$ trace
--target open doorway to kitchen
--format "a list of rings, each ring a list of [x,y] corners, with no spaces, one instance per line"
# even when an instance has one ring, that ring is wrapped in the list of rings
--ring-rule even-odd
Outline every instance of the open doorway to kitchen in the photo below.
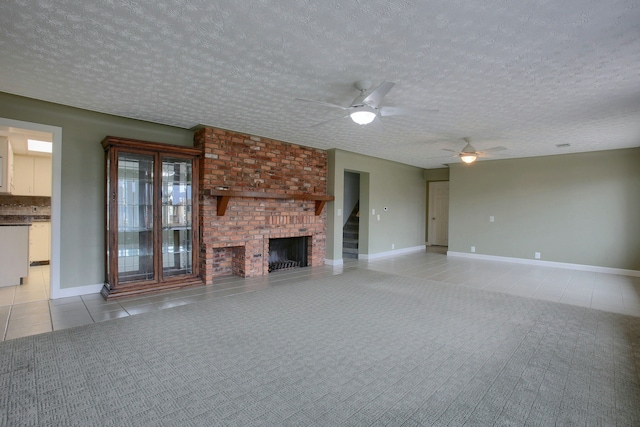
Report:
[[[10,305],[54,298],[60,293],[60,199],[61,149],[62,137],[61,128],[42,124],[0,118],[0,138],[8,142],[11,164],[5,165],[6,181],[11,183],[10,188],[0,194],[0,220],[6,224],[25,224],[28,229],[28,255],[25,262],[28,266],[28,274],[15,285],[12,291],[10,286],[0,287],[0,305],[5,304],[11,299]]]

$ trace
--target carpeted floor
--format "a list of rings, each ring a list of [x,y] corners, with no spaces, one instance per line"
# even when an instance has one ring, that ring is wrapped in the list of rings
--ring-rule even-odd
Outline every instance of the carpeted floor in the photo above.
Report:
[[[0,343],[0,425],[162,426],[238,425],[387,426],[597,425],[640,426],[640,318],[368,271],[358,270],[334,276],[271,287],[263,291],[203,301],[195,304]]]

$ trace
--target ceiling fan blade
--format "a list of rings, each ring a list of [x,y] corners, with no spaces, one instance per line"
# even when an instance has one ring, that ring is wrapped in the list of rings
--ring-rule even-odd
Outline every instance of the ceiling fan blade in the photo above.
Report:
[[[384,96],[392,89],[395,83],[391,82],[386,82],[386,81],[376,88],[368,95],[363,99],[363,103],[371,107],[376,108],[379,104]]]
[[[434,113],[440,110],[428,110],[416,109],[393,107],[381,107],[379,110],[381,116],[407,115],[418,115],[421,113]]]
[[[295,98],[296,101],[301,101],[329,107],[338,108],[345,110],[346,110],[350,107],[345,107],[340,105],[326,102],[322,101],[312,100],[300,98]]]
[[[343,116],[335,118],[334,118],[318,123],[312,125],[309,127],[315,127],[337,120],[350,117],[349,116],[348,114]]]
[[[444,148],[441,150],[452,152],[457,154],[461,153],[459,151],[451,149]]]

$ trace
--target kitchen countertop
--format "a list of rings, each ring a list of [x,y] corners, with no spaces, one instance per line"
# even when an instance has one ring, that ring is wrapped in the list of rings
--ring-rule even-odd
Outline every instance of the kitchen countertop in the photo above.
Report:
[[[51,222],[50,216],[46,215],[5,215],[0,217],[0,226],[30,225],[35,222]]]

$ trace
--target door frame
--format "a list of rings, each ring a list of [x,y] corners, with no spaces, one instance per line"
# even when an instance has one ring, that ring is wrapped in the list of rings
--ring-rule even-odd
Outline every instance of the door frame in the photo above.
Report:
[[[428,194],[427,201],[428,205],[427,214],[427,246],[436,245],[433,239],[435,232],[435,224],[432,219],[435,214],[435,191],[432,191],[434,185],[438,185],[444,183],[449,184],[449,181],[429,181],[427,187]]]
[[[60,127],[4,118],[0,117],[0,126],[10,127],[42,132],[46,132],[52,134],[52,182],[51,208],[51,249],[50,272],[50,284],[49,299],[55,299],[60,297],[60,274],[61,268],[60,264],[61,214],[61,168],[62,138],[62,128]]]

